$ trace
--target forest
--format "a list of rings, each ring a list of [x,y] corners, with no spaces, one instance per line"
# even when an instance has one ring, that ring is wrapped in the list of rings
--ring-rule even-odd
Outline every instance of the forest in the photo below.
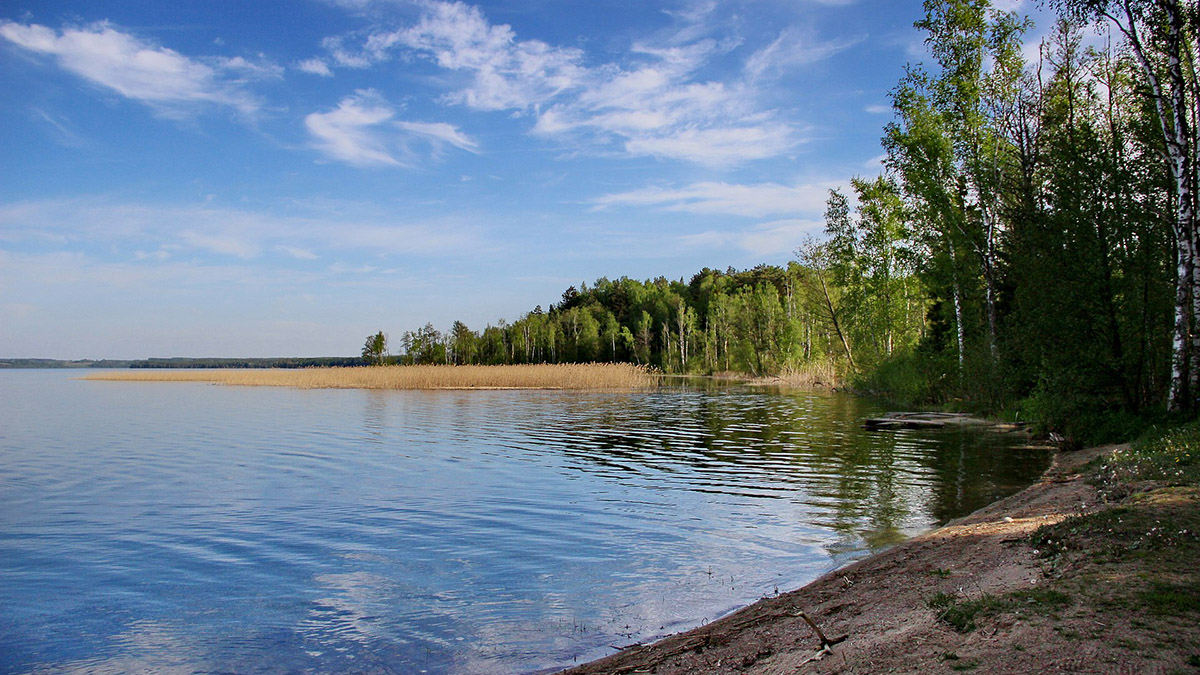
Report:
[[[1196,64],[1200,15],[1193,0],[1052,0],[1059,20],[1032,56],[1025,44],[1033,27],[1026,18],[992,8],[987,0],[928,0],[916,28],[923,33],[931,62],[911,65],[892,91],[893,119],[881,132],[886,156],[882,175],[854,178],[847,192],[830,192],[822,237],[803,243],[787,266],[698,271],[689,279],[601,279],[566,289],[558,303],[476,331],[457,321],[444,334],[430,325],[401,335],[400,362],[475,364],[622,361],[651,365],[667,373],[833,373],[854,387],[913,404],[947,404],[1030,420],[1084,442],[1165,413],[1188,417],[1200,395],[1200,276],[1197,206],[1200,97]]]

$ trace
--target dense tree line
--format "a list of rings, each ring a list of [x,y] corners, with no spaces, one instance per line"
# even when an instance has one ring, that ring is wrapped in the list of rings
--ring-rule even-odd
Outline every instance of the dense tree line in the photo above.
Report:
[[[627,361],[652,365],[668,372],[741,372],[767,374],[829,363],[866,386],[918,402],[957,401],[983,410],[1016,409],[1053,427],[1067,430],[1090,412],[1137,416],[1152,410],[1193,411],[1200,392],[1200,243],[1198,232],[1200,93],[1196,63],[1200,19],[1195,0],[1051,0],[1062,18],[1031,62],[1023,54],[1029,21],[991,7],[987,0],[927,0],[921,22],[932,63],[909,66],[893,92],[894,120],[884,129],[885,174],[852,181],[852,194],[830,193],[824,238],[804,244],[786,267],[760,266],[746,271],[703,269],[687,281],[606,279],[568,289],[557,304],[476,332],[457,321],[445,335],[430,325],[402,336],[405,363],[493,363]],[[1099,46],[1084,47],[1081,30],[1087,25],[1109,37]]]
[[[819,361],[828,361],[832,352],[841,348],[834,322],[817,279],[822,275],[810,267],[796,262],[785,267],[762,265],[746,271],[703,269],[688,281],[660,278],[645,281],[603,278],[568,288],[547,311],[539,307],[512,322],[501,321],[477,333],[458,321],[444,334],[431,325],[401,335],[403,363],[501,364],[618,361],[650,365],[668,373],[732,371],[759,374],[777,373]],[[835,306],[843,301],[839,289],[830,287]]]
[[[1193,292],[1200,269],[1196,264],[1195,118],[1200,112],[1200,94],[1195,75],[1197,14],[1194,0],[1055,0],[1061,18],[1031,64],[1023,60],[1022,42],[1030,24],[1014,14],[995,11],[986,0],[927,0],[921,22],[934,63],[910,68],[894,92],[895,121],[885,129],[888,176],[901,195],[898,218],[909,225],[902,238],[916,254],[916,269],[929,305],[929,329],[917,351],[876,371],[873,378],[885,388],[912,386],[922,399],[966,398],[992,409],[1016,404],[1048,425],[1082,433],[1081,420],[1157,410],[1191,411],[1200,388],[1200,293]],[[1110,37],[1099,46],[1084,47],[1081,30],[1086,22]],[[858,190],[861,203],[873,207],[881,201]]]

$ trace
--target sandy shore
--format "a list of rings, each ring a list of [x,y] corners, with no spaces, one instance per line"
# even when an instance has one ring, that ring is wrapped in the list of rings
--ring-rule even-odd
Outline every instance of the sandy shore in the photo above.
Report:
[[[961,633],[940,618],[933,597],[1026,599],[1036,604],[1037,589],[1067,588],[1061,576],[1052,575],[1029,541],[1029,535],[1041,525],[1102,508],[1096,490],[1074,471],[1113,447],[1059,454],[1041,480],[1023,491],[940,528],[824,576],[798,590],[761,601],[723,619],[650,645],[631,647],[603,659],[564,671],[572,675],[646,673],[944,673],[968,671],[994,673],[1086,672],[1114,673],[1192,672],[1195,657],[1177,645],[1198,644],[1196,621],[1176,627],[1153,625],[1153,617],[1112,617],[1102,602],[1075,600],[1088,592],[1076,590],[1060,611],[1024,610],[1019,602],[991,616],[976,629]],[[805,612],[833,644],[822,655],[821,642],[799,612]],[[1130,648],[1138,639],[1146,643],[1147,649]],[[1170,631],[1173,636],[1164,644],[1160,631]]]

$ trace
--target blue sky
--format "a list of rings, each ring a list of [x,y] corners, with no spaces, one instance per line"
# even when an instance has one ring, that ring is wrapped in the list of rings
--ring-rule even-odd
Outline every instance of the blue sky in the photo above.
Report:
[[[804,236],[819,233],[827,190],[879,171],[881,129],[891,117],[888,94],[907,64],[925,60],[921,35],[911,25],[922,13],[920,0],[591,1],[507,0],[474,3],[392,0],[334,0],[163,2],[156,0],[9,1],[0,8],[0,255],[0,356],[70,358],[356,354],[369,332],[399,333],[431,321],[442,330],[457,318],[476,329],[556,301],[565,287],[601,277],[688,277],[700,269],[787,263]],[[1005,0],[1004,8],[1031,11],[1023,0]]]

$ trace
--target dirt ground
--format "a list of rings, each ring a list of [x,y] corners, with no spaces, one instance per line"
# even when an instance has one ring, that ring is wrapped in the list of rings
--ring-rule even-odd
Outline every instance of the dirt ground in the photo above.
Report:
[[[1082,466],[1115,449],[1108,447],[1059,454],[1053,466],[1036,485],[964,518],[827,575],[798,590],[764,600],[720,620],[647,646],[634,646],[600,660],[565,671],[571,675],[654,673],[851,673],[1200,673],[1200,615],[1195,611],[1198,559],[1171,558],[1179,549],[1155,549],[1154,529],[1169,521],[1189,543],[1199,539],[1170,519],[1171,509],[1185,508],[1189,518],[1196,516],[1197,491],[1167,492],[1137,508],[1114,511],[1113,526],[1090,535],[1068,521],[1059,542],[1044,532],[1031,538],[1037,528],[1080,513],[1106,517],[1117,505],[1103,502],[1097,490],[1078,473]],[[1141,524],[1134,515],[1150,523],[1145,544],[1121,528]],[[804,612],[832,643],[822,651],[822,642],[800,612]],[[1197,549],[1184,547],[1190,557]]]

